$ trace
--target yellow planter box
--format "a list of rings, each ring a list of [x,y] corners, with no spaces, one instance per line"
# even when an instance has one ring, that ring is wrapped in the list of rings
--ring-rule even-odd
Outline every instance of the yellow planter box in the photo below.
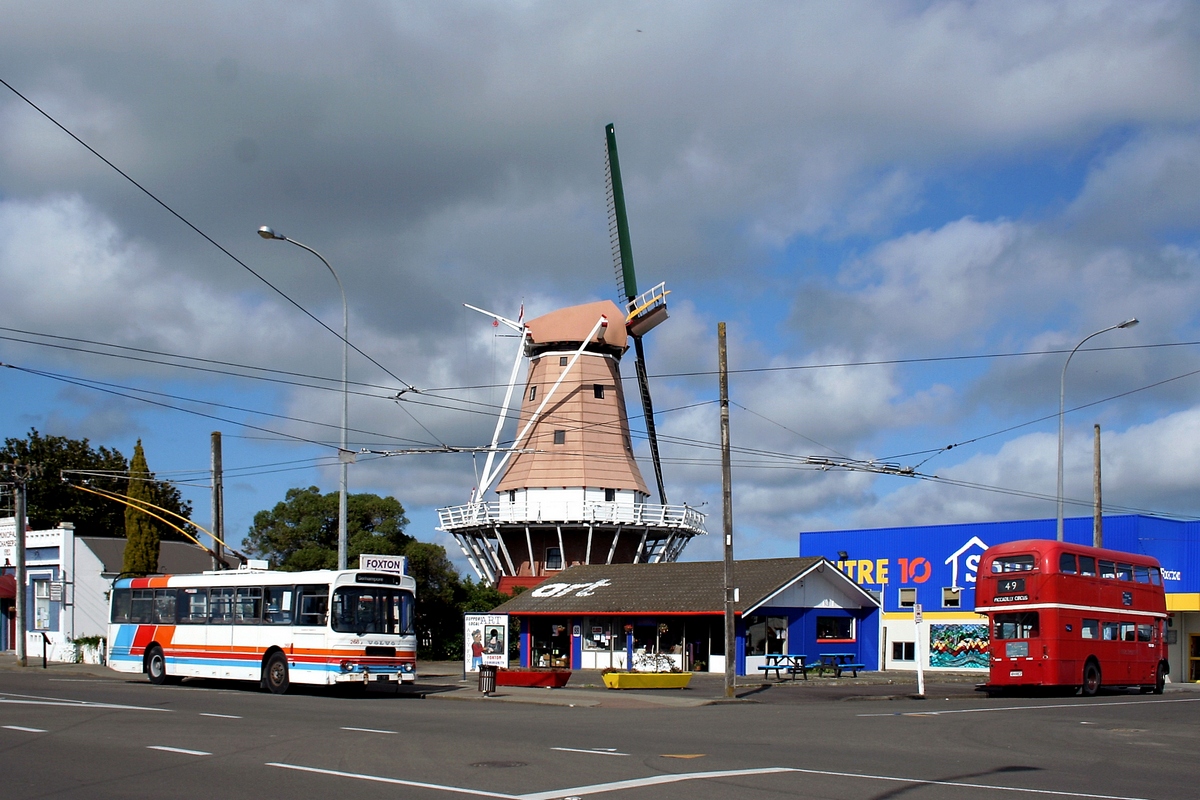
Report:
[[[642,689],[687,688],[692,676],[692,672],[662,673],[645,673],[611,672],[601,676],[607,688],[612,689]]]

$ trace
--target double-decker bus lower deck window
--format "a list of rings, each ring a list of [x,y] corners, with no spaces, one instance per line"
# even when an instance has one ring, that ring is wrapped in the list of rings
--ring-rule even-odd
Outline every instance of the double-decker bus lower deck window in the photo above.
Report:
[[[384,634],[401,634],[411,632],[411,594],[394,589],[379,587],[361,588],[355,587],[336,589],[333,601],[333,630],[340,632],[351,632],[361,635],[369,633]]]
[[[1002,573],[1032,571],[1035,566],[1035,557],[1031,554],[1021,554],[1019,555],[1009,555],[997,556],[992,563],[992,573]]]
[[[1116,622],[1109,622],[1107,621],[1102,623],[1102,639],[1106,641],[1119,641],[1119,624]]]
[[[1137,640],[1140,642],[1150,642],[1153,638],[1154,626],[1151,624],[1137,624]]]
[[[1100,638],[1100,623],[1098,619],[1083,619],[1081,626],[1081,638],[1094,640]]]
[[[1038,634],[1038,612],[1021,612],[1017,613],[995,614],[993,622],[993,638],[999,640],[1036,638]]]

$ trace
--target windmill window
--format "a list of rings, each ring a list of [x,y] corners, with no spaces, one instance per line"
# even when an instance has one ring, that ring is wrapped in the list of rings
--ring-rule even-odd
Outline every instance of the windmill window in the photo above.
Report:
[[[557,547],[547,547],[545,554],[545,569],[548,571],[553,570],[557,571],[563,569],[562,551]]]
[[[538,386],[534,385],[530,387],[529,396],[529,401],[531,402],[536,400],[537,392],[537,387]]]
[[[515,503],[517,494],[517,490],[513,489],[508,491],[508,499],[510,503]]]
[[[554,444],[559,445],[565,444],[565,430],[555,430],[553,434],[553,438]]]
[[[567,366],[569,361],[569,356],[560,356],[559,366],[563,367]]]
[[[604,385],[600,384],[593,384],[594,399],[605,399],[605,389]]]
[[[616,496],[616,490],[611,488],[607,488],[604,490],[605,496],[605,502],[615,502]]]

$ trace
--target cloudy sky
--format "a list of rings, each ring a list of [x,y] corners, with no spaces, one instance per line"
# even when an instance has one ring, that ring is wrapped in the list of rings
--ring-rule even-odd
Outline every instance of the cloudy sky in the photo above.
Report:
[[[604,195],[604,124],[616,123],[639,285],[668,282],[672,319],[646,338],[670,500],[704,507],[714,532],[721,526],[715,328],[728,323],[738,556],[793,555],[799,530],[1054,516],[1059,377],[1068,351],[1088,334],[1136,316],[1142,324],[1094,338],[1071,360],[1066,395],[1067,515],[1090,514],[1093,424],[1103,427],[1104,500],[1114,509],[1196,517],[1200,472],[1200,16],[1184,2],[894,2],[794,3],[328,2],[90,3],[5,3],[1,42],[0,152],[0,362],[0,435],[22,437],[31,428],[131,451],[139,436],[158,475],[178,480],[207,526],[209,432],[223,431],[228,529],[235,540],[292,485],[335,490],[341,356],[340,303],[334,279],[310,253],[254,235],[263,223],[319,250],[340,274],[349,302],[352,449],[486,444],[515,346],[463,302],[515,316],[615,296]],[[351,490],[394,494],[408,507],[416,536],[437,541],[435,508],[465,502],[475,481],[470,455],[364,457],[351,468]],[[809,468],[805,457],[883,462],[912,468],[924,478]],[[685,558],[716,557],[719,536],[692,544]]]

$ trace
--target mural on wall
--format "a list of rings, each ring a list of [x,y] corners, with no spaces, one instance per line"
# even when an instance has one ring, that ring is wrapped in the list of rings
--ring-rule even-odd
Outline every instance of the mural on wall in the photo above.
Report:
[[[985,669],[989,667],[988,644],[988,630],[986,624],[930,624],[930,667],[936,667]]]

